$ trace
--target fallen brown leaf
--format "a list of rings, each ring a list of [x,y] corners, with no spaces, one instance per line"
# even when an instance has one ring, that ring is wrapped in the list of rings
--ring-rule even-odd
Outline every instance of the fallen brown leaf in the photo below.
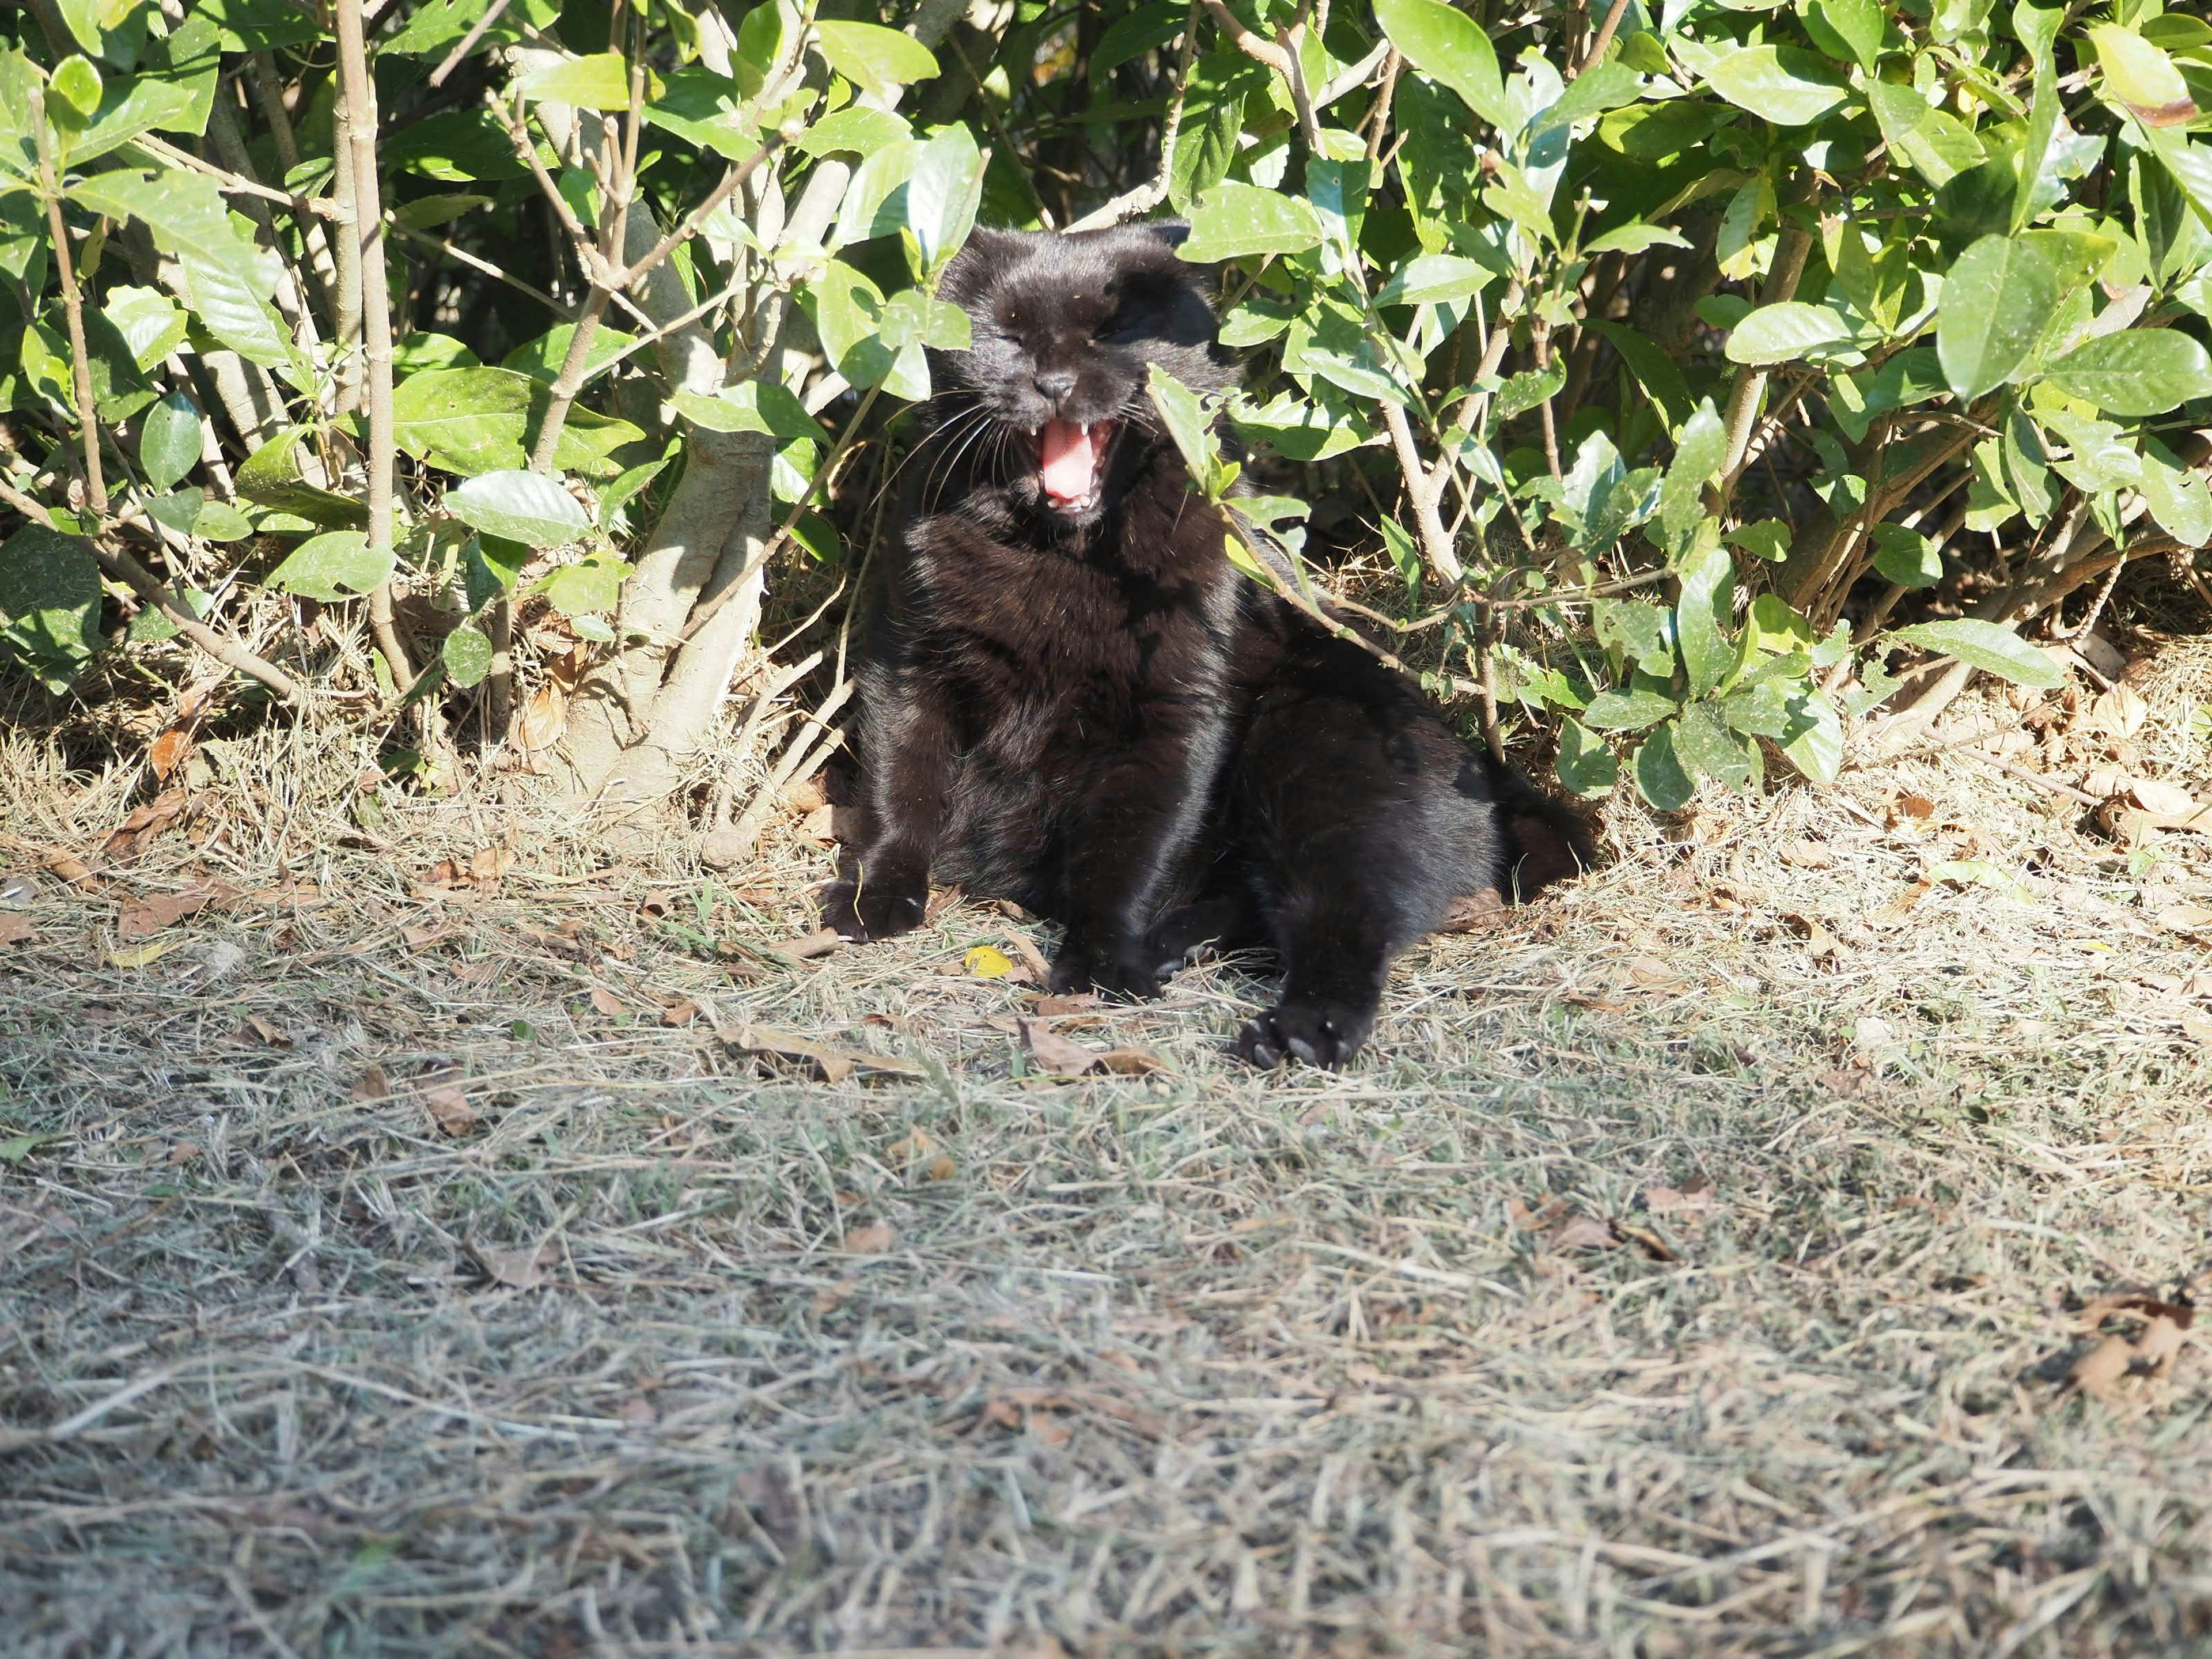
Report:
[[[258,1042],[265,1046],[289,1051],[294,1047],[293,1040],[269,1021],[256,1014],[246,1013],[236,1034],[240,1040]]]
[[[564,732],[568,719],[568,696],[559,686],[549,681],[538,686],[514,715],[511,731],[516,746],[529,757],[550,750]]]
[[[453,937],[458,930],[444,924],[420,924],[407,926],[402,929],[402,939],[410,948],[418,950]]]
[[[358,1079],[350,1091],[350,1098],[356,1103],[368,1103],[389,1098],[392,1091],[386,1073],[380,1065],[371,1064]]]
[[[1102,999],[1093,992],[1072,994],[1043,996],[1031,1006],[1035,1014],[1044,1017],[1068,1015],[1089,1011],[1102,1006]]]
[[[1833,934],[1816,919],[1800,913],[1785,913],[1784,919],[1806,942],[1808,955],[1815,961],[1832,959],[1839,955],[1839,946]]]
[[[605,988],[594,986],[590,994],[590,1000],[594,1009],[603,1015],[611,1018],[619,1017],[630,1012],[628,1005]]]
[[[1784,843],[1780,849],[1780,856],[1784,862],[1796,867],[1811,870],[1826,870],[1833,867],[1836,861],[1832,852],[1819,843],[1806,839],[1798,839]]]
[[[1047,1073],[1075,1076],[1088,1071],[1103,1059],[1100,1052],[1054,1033],[1044,1019],[1024,1019],[1018,1022],[1022,1046]]]
[[[1169,1071],[1170,1067],[1155,1054],[1139,1048],[1126,1047],[1109,1050],[1097,1057],[1095,1063],[1099,1069],[1108,1073],[1123,1075],[1142,1075]]]
[[[1609,1223],[1595,1218],[1577,1214],[1565,1217],[1551,1230],[1547,1240],[1547,1248],[1556,1250],[1577,1249],[1612,1249],[1619,1248],[1623,1240]]]
[[[64,853],[56,852],[46,855],[41,860],[45,868],[58,878],[72,885],[88,890],[97,886],[97,878],[88,865],[74,856]]]
[[[2201,809],[2201,805],[2186,787],[2163,781],[2136,779],[2130,781],[2128,792],[2138,805],[2155,815],[2187,819]]]
[[[35,935],[35,927],[30,917],[16,913],[0,913],[0,945],[21,944],[31,939]]]
[[[841,1279],[831,1285],[817,1290],[812,1299],[813,1310],[818,1315],[831,1312],[850,1299],[857,1287],[857,1281],[848,1279]]]
[[[496,884],[511,870],[515,860],[515,854],[511,848],[501,847],[481,848],[471,856],[469,877],[479,885],[489,886]]]
[[[1033,978],[1033,982],[1042,984],[1049,982],[1050,963],[1032,940],[1024,934],[1017,932],[1009,935],[1009,942]]]
[[[782,795],[783,803],[792,811],[802,815],[811,813],[829,805],[820,776],[793,781],[786,787]]]
[[[1436,932],[1448,933],[1469,933],[1488,928],[1504,920],[1507,913],[1500,895],[1494,889],[1483,889],[1474,893],[1459,896],[1449,902],[1443,919]]]
[[[159,781],[165,782],[187,756],[191,747],[191,734],[185,728],[179,726],[164,731],[154,739],[148,750],[149,762]]]
[[[841,1247],[848,1253],[859,1255],[877,1255],[888,1252],[896,1240],[895,1231],[887,1225],[878,1222],[854,1231],[844,1237]]]
[[[187,794],[182,788],[164,791],[153,800],[136,809],[106,839],[100,850],[105,856],[119,860],[135,857],[178,819],[187,805]]]
[[[1566,1200],[1555,1195],[1547,1198],[1539,1206],[1533,1208],[1516,1198],[1509,1199],[1507,1207],[1509,1224],[1517,1231],[1539,1231],[1548,1226],[1566,1211]]]
[[[422,1101],[435,1127],[445,1135],[456,1138],[473,1133],[482,1126],[482,1119],[471,1105],[459,1082],[449,1074],[441,1074],[435,1081],[427,1080]]]
[[[824,927],[807,935],[772,944],[768,948],[775,953],[793,961],[802,961],[828,954],[840,948],[844,941],[835,929]]]
[[[190,917],[211,906],[227,903],[240,896],[237,889],[222,881],[206,881],[177,893],[157,895],[123,908],[118,919],[118,936],[127,939],[143,938]]]
[[[515,1249],[483,1245],[472,1240],[465,1241],[468,1251],[494,1281],[521,1291],[537,1288],[543,1283],[545,1271],[556,1265],[561,1256],[557,1243],[550,1238],[533,1249]]]
[[[721,1033],[725,1039],[743,1051],[812,1063],[825,1082],[842,1083],[857,1068],[907,1075],[922,1074],[921,1063],[903,1057],[883,1055],[833,1047],[796,1034],[764,1027],[752,1027],[733,1033]]]
[[[700,1012],[697,1003],[684,999],[665,1009],[660,1017],[661,1024],[672,1027],[682,1027],[690,1024],[697,1017]]]
[[[2185,1334],[2193,1324],[2195,1308],[2185,1295],[2172,1303],[2141,1295],[2098,1297],[2084,1308],[2076,1322],[2080,1328],[2094,1333],[2113,1316],[2130,1316],[2140,1322],[2142,1328],[2134,1336],[2113,1333],[2075,1362],[2068,1379],[2072,1389],[2109,1401],[2116,1397],[2118,1384],[2129,1376],[2159,1378],[2168,1374]]]

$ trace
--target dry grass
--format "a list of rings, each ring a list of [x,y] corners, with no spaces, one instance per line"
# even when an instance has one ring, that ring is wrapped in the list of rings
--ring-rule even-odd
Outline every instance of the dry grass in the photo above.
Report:
[[[1610,867],[1486,933],[1437,940],[1406,962],[1370,1056],[1346,1076],[1250,1074],[1223,1047],[1264,985],[1231,963],[1186,973],[1160,1005],[1060,1018],[1065,1035],[1151,1049],[1164,1072],[1064,1083],[1024,1074],[1018,986],[936,971],[1011,924],[963,905],[908,942],[787,964],[764,947],[805,931],[825,854],[788,837],[743,882],[704,877],[648,835],[598,843],[477,802],[392,807],[366,837],[345,787],[362,757],[242,739],[207,782],[205,815],[68,887],[31,854],[92,849],[150,790],[131,774],[66,777],[36,744],[10,742],[0,812],[36,888],[0,996],[0,1611],[20,1655],[723,1655],[995,1647],[1041,1654],[2168,1655],[2212,1645],[2212,1370],[2197,1333],[2163,1379],[2086,1400],[2063,1389],[2087,1297],[2197,1276],[2212,1207],[2211,936],[2160,925],[2179,902],[2212,902],[2197,839],[2132,853],[2077,831],[2078,807],[1960,752],[1656,823],[1617,807]],[[913,1063],[829,1085],[717,1038],[758,1023]],[[131,906],[213,876],[240,894],[138,939]],[[489,890],[421,884],[513,836],[514,866]],[[2179,661],[2154,690],[2162,732],[2199,686],[2212,657]],[[1919,878],[1947,860],[2001,872],[2000,887]],[[2203,780],[2201,738],[2154,763]],[[112,956],[174,940],[143,967]]]

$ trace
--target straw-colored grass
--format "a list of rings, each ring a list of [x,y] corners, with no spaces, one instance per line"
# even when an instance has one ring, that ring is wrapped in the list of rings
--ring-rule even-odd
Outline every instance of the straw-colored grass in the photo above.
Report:
[[[1065,1082],[1037,1075],[1014,1030],[1034,991],[958,970],[976,944],[1022,958],[1005,915],[963,903],[908,940],[789,963],[768,947],[806,933],[828,854],[781,829],[757,871],[707,877],[653,832],[593,840],[467,799],[361,812],[351,741],[269,735],[237,740],[194,793],[204,807],[126,859],[96,850],[153,788],[131,771],[71,775],[38,743],[6,739],[1,801],[22,939],[0,968],[0,1645],[20,1656],[748,1654],[996,1649],[1029,1654],[2168,1655],[2212,1646],[2212,1358],[2194,1331],[2163,1374],[2087,1398],[2065,1386],[2090,1297],[2132,1289],[2170,1297],[2205,1267],[2212,1197],[2212,939],[2180,906],[2212,904],[2204,837],[2171,833],[2130,849],[2085,829],[2081,806],[1961,750],[1657,822],[1616,805],[1607,867],[1485,932],[1432,941],[1405,961],[1370,1052],[1345,1076],[1243,1070],[1224,1042],[1267,987],[1258,963],[1191,969],[1159,1004],[1058,1017],[1062,1036],[1149,1051],[1162,1070]],[[2212,659],[2173,653],[2135,763],[2203,789],[2212,767],[2185,714]],[[904,1063],[829,1082],[760,1048],[796,1037]],[[2106,744],[2075,723],[2008,763],[2073,783]],[[235,891],[167,926],[132,907],[216,879]],[[511,850],[495,883],[435,885],[435,865]],[[65,851],[94,866],[76,887],[44,861]]]

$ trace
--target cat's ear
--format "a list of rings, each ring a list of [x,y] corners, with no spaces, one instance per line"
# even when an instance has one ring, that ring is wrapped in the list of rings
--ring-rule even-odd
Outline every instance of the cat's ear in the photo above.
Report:
[[[1170,249],[1179,250],[1188,240],[1191,229],[1187,222],[1178,219],[1146,222],[1140,228],[1165,244]]]

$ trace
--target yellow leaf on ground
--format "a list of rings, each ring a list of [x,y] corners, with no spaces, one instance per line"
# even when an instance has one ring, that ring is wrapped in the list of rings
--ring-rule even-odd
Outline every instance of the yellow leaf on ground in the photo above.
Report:
[[[123,968],[144,968],[180,946],[185,941],[178,939],[171,939],[125,950],[119,950],[108,953],[106,959],[110,965]]]
[[[1004,978],[1012,971],[1015,963],[1006,954],[993,946],[986,945],[972,947],[963,957],[963,967],[969,975],[982,978]]]

